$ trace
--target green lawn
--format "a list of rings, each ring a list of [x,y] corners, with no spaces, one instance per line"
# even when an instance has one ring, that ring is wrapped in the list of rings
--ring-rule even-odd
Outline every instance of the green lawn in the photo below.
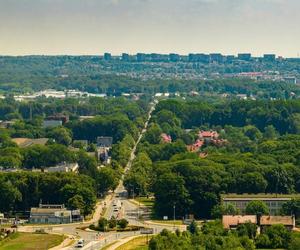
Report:
[[[109,244],[102,248],[100,249],[102,250],[106,250],[110,247],[116,243],[117,242],[113,242]]]
[[[147,200],[147,197],[137,197],[135,200],[138,202],[140,202],[140,204],[145,206],[149,208],[152,208],[154,205],[154,199],[150,199],[148,198]]]
[[[118,250],[147,250],[148,248],[147,240],[147,236],[142,236],[133,239],[122,245],[115,249]],[[148,239],[149,241],[151,238],[151,236],[149,236]]]
[[[45,234],[19,233],[15,233],[10,236],[4,240],[0,242],[0,250],[44,250],[58,245],[64,240],[64,236],[60,235]]]
[[[172,225],[183,225],[183,224],[182,220],[175,220],[175,224],[173,220],[151,220],[152,222],[157,223]]]

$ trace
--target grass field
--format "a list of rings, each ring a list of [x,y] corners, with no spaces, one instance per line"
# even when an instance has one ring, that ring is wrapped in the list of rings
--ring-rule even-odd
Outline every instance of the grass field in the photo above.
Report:
[[[183,225],[183,224],[182,220],[175,220],[175,224],[173,220],[151,220],[151,222],[163,224],[174,225],[174,224],[177,225]]]
[[[115,249],[117,250],[146,250],[148,249],[147,238],[146,236],[140,236],[142,237],[138,237],[131,240],[119,247]],[[151,236],[149,236],[148,239],[149,241],[151,238]]]
[[[15,233],[4,240],[0,242],[0,250],[44,250],[58,245],[64,240],[64,236],[61,235],[43,234],[21,233]]]
[[[140,202],[140,204],[145,206],[149,208],[152,208],[154,205],[154,199],[148,199],[145,197],[137,197],[135,200],[138,202]]]
[[[102,250],[106,250],[110,247],[116,243],[117,242],[113,242],[109,244],[102,248],[100,249]]]

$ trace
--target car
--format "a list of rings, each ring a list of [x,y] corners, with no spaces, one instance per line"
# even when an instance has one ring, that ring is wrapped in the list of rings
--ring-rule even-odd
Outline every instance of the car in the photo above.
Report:
[[[81,239],[79,241],[78,239],[77,246],[79,248],[84,247],[84,241],[85,240]]]

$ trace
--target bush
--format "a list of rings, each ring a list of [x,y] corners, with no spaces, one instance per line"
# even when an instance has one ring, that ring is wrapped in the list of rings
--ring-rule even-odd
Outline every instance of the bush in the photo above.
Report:
[[[106,229],[108,224],[108,220],[104,218],[100,218],[98,224],[98,228],[99,230],[104,232]]]
[[[89,229],[93,230],[97,230],[98,229],[94,224],[90,224],[92,225],[89,225]]]
[[[125,219],[120,219],[122,220],[119,220],[117,224],[118,224],[118,225],[121,229],[125,229],[127,226],[129,222]]]
[[[117,221],[115,217],[113,216],[112,216],[108,223],[109,224],[109,228],[115,228],[117,225]]]

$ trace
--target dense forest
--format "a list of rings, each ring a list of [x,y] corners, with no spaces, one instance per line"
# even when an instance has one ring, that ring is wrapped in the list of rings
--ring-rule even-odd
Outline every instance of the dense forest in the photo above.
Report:
[[[125,180],[125,184],[130,192],[130,187],[134,186],[136,194],[146,194],[153,193],[155,197],[155,212],[158,217],[166,215],[171,217],[173,205],[176,204],[176,214],[180,218],[187,214],[193,214],[198,218],[211,218],[216,207],[220,205],[220,195],[224,193],[271,193],[290,194],[300,192],[299,179],[300,175],[299,126],[299,101],[237,101],[214,105],[202,102],[186,102],[175,100],[166,100],[159,103],[153,115],[150,127],[138,149],[139,154]],[[200,130],[215,130],[226,143],[220,145],[206,144],[198,152],[190,152],[187,146],[193,144],[196,140]],[[164,143],[161,138],[162,132],[171,135],[172,143]]]
[[[4,171],[0,173],[0,190],[1,194],[0,201],[0,211],[6,213],[27,212],[31,207],[37,206],[41,199],[45,203],[52,203],[56,204],[63,203],[69,208],[79,208],[85,216],[90,214],[93,210],[97,198],[103,196],[107,191],[112,190],[116,187],[129,157],[139,130],[143,125],[148,107],[147,100],[133,101],[122,98],[106,99],[98,98],[70,99],[60,100],[43,98],[36,102],[16,102],[11,97],[0,101],[0,119],[14,121],[12,125],[6,128],[0,128],[0,168]],[[108,165],[100,167],[101,163],[96,157],[96,140],[97,136],[113,136],[113,145],[111,151],[112,160]],[[62,163],[75,163],[79,165],[78,174],[70,173],[43,173],[46,168],[55,166]],[[58,114],[70,117],[70,121],[61,126],[49,127],[43,127],[43,119]],[[35,144],[24,147],[18,146],[12,139],[21,137],[34,139],[47,138],[46,144]],[[73,144],[77,140],[86,140],[88,145]],[[90,116],[89,119],[80,120],[79,115]],[[20,170],[17,172],[5,173],[6,169],[11,170]]]

